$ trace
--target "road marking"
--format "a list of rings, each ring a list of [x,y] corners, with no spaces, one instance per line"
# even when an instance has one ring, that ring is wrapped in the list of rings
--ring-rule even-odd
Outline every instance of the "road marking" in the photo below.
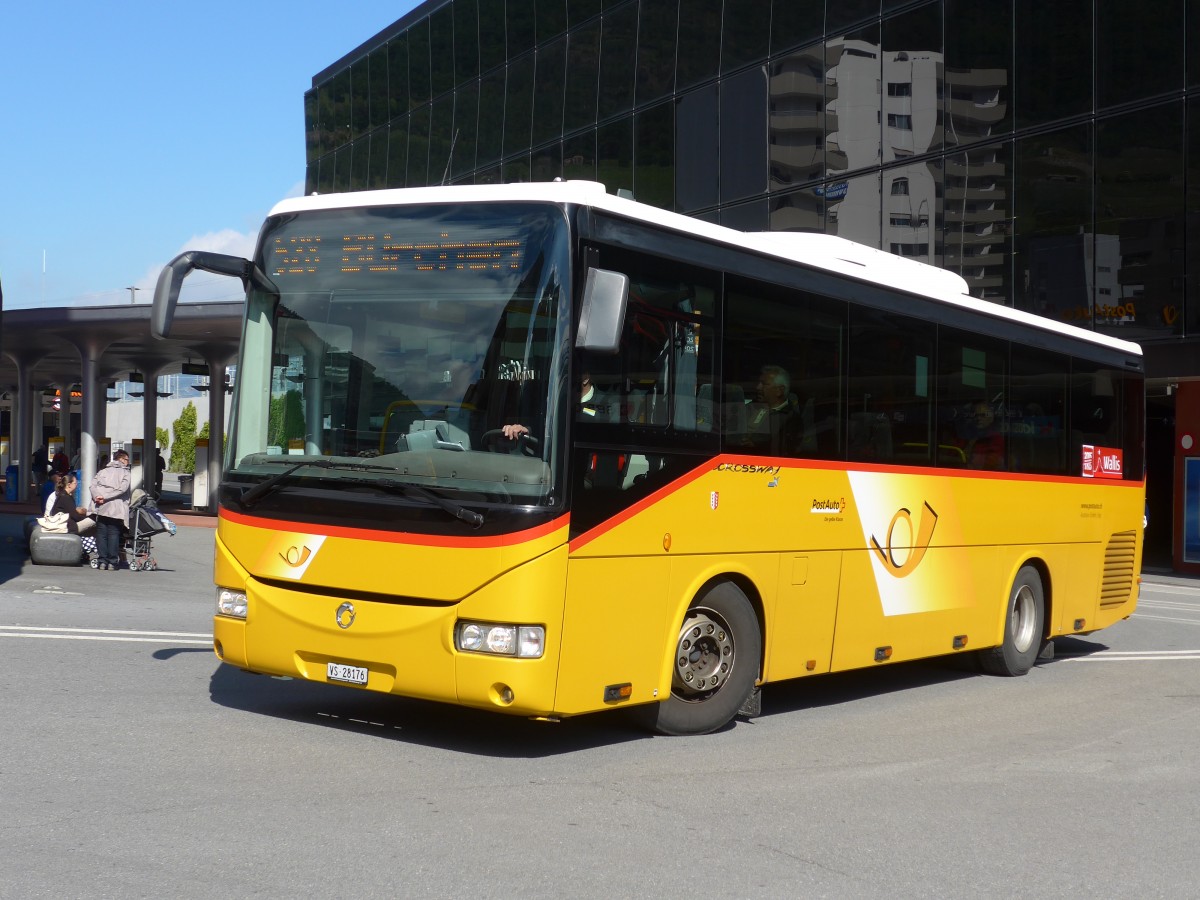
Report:
[[[1200,625],[1200,619],[1195,618],[1191,619],[1175,617],[1148,615],[1143,613],[1137,613],[1134,618],[1141,619],[1145,619],[1174,622],[1195,625]]]
[[[1085,653],[1077,654],[1064,654],[1059,657],[1066,661],[1100,662],[1113,661],[1157,661],[1200,660],[1200,650],[1144,651],[1115,651],[1109,650],[1089,654]]]
[[[1186,604],[1177,600],[1142,600],[1138,606],[1149,606],[1157,610],[1194,610],[1200,613],[1200,604]]]
[[[1194,596],[1197,594],[1197,587],[1184,587],[1153,583],[1143,581],[1141,587],[1146,590],[1151,590],[1155,592],[1184,594]]]
[[[125,629],[93,628],[73,628],[69,625],[0,625],[0,629],[8,631],[74,631],[90,635],[168,635],[174,637],[213,637],[201,631],[129,631]]]
[[[0,637],[39,639],[165,643],[211,646],[213,636],[202,633],[127,630],[7,625],[0,625]]]

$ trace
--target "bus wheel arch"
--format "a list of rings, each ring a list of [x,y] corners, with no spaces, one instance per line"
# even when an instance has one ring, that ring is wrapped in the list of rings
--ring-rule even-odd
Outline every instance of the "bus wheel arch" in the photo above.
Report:
[[[695,594],[680,622],[678,635],[672,646],[671,689],[667,698],[646,708],[651,720],[646,724],[659,733],[670,735],[691,735],[708,733],[727,725],[735,716],[758,679],[762,664],[763,645],[761,608],[750,597],[758,598],[748,584],[734,578],[718,578],[708,582]]]
[[[987,673],[1006,676],[1017,676],[1026,674],[1035,662],[1042,648],[1049,619],[1047,570],[1034,559],[1022,564],[1012,581],[1006,603],[1002,639],[1000,645],[979,651],[979,659],[982,667]]]

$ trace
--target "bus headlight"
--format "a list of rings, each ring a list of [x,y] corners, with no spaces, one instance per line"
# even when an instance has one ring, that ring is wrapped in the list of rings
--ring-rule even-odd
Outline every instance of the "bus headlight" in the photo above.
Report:
[[[243,619],[247,618],[247,598],[245,592],[235,590],[227,588],[218,588],[217,595],[217,614],[230,617]]]
[[[468,622],[460,622],[456,631],[456,646],[459,651],[511,656],[522,658],[540,658],[544,653],[545,629],[540,626],[531,626]]]

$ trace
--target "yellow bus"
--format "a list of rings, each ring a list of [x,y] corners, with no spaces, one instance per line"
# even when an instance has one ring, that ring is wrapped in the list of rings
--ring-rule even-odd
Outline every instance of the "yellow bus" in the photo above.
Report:
[[[222,662],[246,670],[550,720],[635,705],[665,734],[708,733],[756,710],[764,683],[943,655],[973,653],[988,672],[1023,675],[1060,635],[1090,633],[1134,613],[1142,548],[1144,382],[1137,345],[970,298],[960,276],[827,235],[742,233],[612,196],[592,182],[367,191],[284,200],[268,216],[253,261],[193,251],[165,268],[156,291],[153,330],[166,335],[183,277],[196,268],[242,278],[247,308],[218,505],[214,649]]]

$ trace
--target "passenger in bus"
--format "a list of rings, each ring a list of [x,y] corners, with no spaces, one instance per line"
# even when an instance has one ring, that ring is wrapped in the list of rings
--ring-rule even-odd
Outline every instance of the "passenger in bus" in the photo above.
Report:
[[[972,425],[973,432],[966,449],[968,468],[995,470],[1003,469],[1005,465],[1005,445],[1004,436],[997,425],[994,407],[985,398],[973,402]]]
[[[787,370],[777,365],[767,365],[762,367],[756,389],[757,399],[748,412],[747,423],[748,442],[755,450],[772,455],[794,456],[799,451],[804,435],[804,427],[797,400],[791,392],[790,377]]]

